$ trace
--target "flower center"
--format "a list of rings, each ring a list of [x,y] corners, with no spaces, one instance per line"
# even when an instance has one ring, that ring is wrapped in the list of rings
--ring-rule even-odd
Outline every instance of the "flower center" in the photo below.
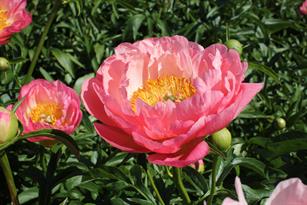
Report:
[[[131,106],[133,111],[136,112],[136,103],[137,99],[140,99],[146,103],[152,106],[159,102],[164,101],[170,100],[174,102],[180,102],[194,95],[196,91],[196,89],[192,84],[190,79],[185,78],[181,77],[181,78],[174,76],[167,76],[165,77],[159,78],[155,80],[148,80],[145,84],[143,88],[140,88],[134,92],[130,100]]]
[[[57,104],[53,103],[49,104],[41,104],[37,105],[34,109],[31,110],[30,117],[31,118],[33,122],[40,122],[47,123],[51,125],[55,125],[56,121],[62,117],[62,111],[61,107]]]
[[[10,22],[9,24],[8,19],[7,11],[5,10],[0,9],[0,30],[1,30],[6,27],[9,26]]]

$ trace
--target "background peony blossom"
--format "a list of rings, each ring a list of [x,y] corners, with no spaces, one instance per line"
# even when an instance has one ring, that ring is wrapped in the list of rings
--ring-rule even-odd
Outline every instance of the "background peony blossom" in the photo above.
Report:
[[[236,177],[235,182],[235,186],[236,192],[238,196],[238,200],[240,201],[236,201],[228,197],[223,200],[222,205],[248,205],[244,196],[243,190],[242,189],[242,185],[239,177]]]
[[[265,205],[303,205],[307,204],[307,186],[303,184],[301,180],[298,178],[290,178],[279,183],[276,187],[267,201],[266,201]],[[222,205],[247,205],[242,188],[241,182],[239,178],[240,177],[236,177],[235,182],[235,186],[239,201],[236,201],[228,197],[223,201]]]
[[[79,97],[74,90],[59,81],[50,82],[46,80],[38,79],[39,80],[34,80],[30,83],[22,87],[19,96],[19,100],[24,98],[21,104],[18,108],[16,112],[17,117],[23,125],[24,133],[42,129],[56,129],[61,130],[69,134],[73,133],[80,123],[82,117],[82,113],[80,109],[80,101]],[[42,137],[38,138],[28,139],[33,142],[49,139],[51,138]]]
[[[265,205],[303,205],[307,204],[307,186],[302,183],[302,181],[298,178],[292,178],[283,181],[278,184],[267,201],[266,201]]]
[[[301,13],[301,14],[306,15],[307,15],[307,0],[305,0],[301,5],[299,9]]]
[[[240,56],[236,51],[221,44],[215,44],[205,49],[196,43],[190,42],[185,38],[180,36],[173,37],[151,38],[133,43],[122,43],[115,50],[115,54],[106,59],[97,72],[96,77],[89,79],[83,84],[81,97],[88,112],[99,120],[94,125],[99,135],[113,146],[127,152],[142,152],[149,153],[148,160],[156,164],[183,167],[202,159],[209,152],[209,148],[203,137],[227,126],[243,109],[264,85],[256,83],[243,83],[244,74],[248,64],[240,61]]]
[[[7,43],[8,40],[12,34],[19,32],[26,27],[31,23],[32,19],[31,15],[26,11],[26,0],[1,0],[0,3],[0,45],[3,44]]]

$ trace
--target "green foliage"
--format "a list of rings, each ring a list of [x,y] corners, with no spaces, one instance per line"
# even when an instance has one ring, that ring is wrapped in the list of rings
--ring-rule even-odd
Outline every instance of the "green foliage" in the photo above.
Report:
[[[131,42],[152,36],[183,35],[205,47],[213,43],[234,39],[239,40],[244,47],[242,57],[250,63],[246,75],[246,82],[264,82],[265,87],[242,114],[229,127],[233,137],[233,145],[225,152],[214,150],[219,155],[217,177],[217,190],[214,204],[220,204],[226,196],[236,197],[233,186],[235,175],[240,176],[249,204],[259,204],[264,202],[277,182],[288,177],[299,177],[307,184],[307,101],[306,97],[307,67],[307,18],[299,14],[298,9],[301,0],[235,0],[231,1],[171,0],[166,1],[142,0],[109,0],[105,1],[69,0],[58,10],[56,18],[51,27],[32,77],[53,80],[59,79],[79,92],[83,81],[92,76],[104,59],[111,55],[118,44],[126,41]],[[119,205],[138,204],[144,205],[161,204],[158,199],[147,173],[151,173],[162,198],[166,204],[182,204],[183,202],[173,181],[172,168],[153,165],[147,165],[143,155],[128,154],[111,147],[96,134],[92,124],[93,120],[85,111],[81,126],[71,138],[58,133],[43,131],[46,135],[64,141],[67,147],[60,144],[47,148],[39,144],[21,140],[8,148],[7,153],[13,169],[20,202],[25,205],[42,204],[80,205],[105,204]],[[5,106],[16,102],[18,92],[29,67],[42,32],[52,8],[52,1],[42,0],[28,1],[28,8],[33,16],[33,23],[21,33],[14,35],[9,44],[0,47],[0,55],[10,61],[11,69],[0,73],[0,105]],[[210,191],[210,177],[213,155],[209,155],[205,160],[205,170],[202,174],[190,167],[183,168],[183,181],[194,205],[201,204],[208,199]],[[7,187],[0,185],[0,204],[9,204]],[[286,122],[286,127],[278,127],[275,121],[282,117]],[[6,181],[0,171],[0,183]]]

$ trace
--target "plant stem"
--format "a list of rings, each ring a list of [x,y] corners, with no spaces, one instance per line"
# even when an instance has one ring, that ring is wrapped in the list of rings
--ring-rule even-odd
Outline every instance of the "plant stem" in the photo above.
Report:
[[[156,186],[154,180],[152,176],[152,174],[151,174],[149,169],[147,169],[147,174],[149,178],[151,184],[154,190],[154,191],[156,194],[160,203],[163,205],[165,205],[165,204],[159,192],[159,191]]]
[[[20,205],[17,195],[16,187],[14,181],[13,174],[12,176],[12,171],[10,166],[9,161],[5,152],[4,152],[2,156],[1,157],[0,162],[0,166],[1,166],[5,177],[7,182],[7,184],[9,191],[11,199],[13,205]]]
[[[179,191],[184,201],[184,204],[191,204],[191,201],[189,196],[186,190],[182,180],[182,169],[180,168],[175,168],[174,176],[174,180]]]
[[[210,195],[208,199],[208,205],[212,205],[213,199],[215,194],[216,188],[216,178],[217,164],[218,156],[214,156],[212,168],[211,177],[211,186]]]
[[[47,22],[45,26],[42,34],[39,41],[38,45],[36,49],[31,63],[26,76],[24,79],[23,84],[30,82],[33,72],[38,60],[40,54],[47,36],[49,30],[52,23],[55,18],[61,4],[61,0],[55,0],[53,8]]]

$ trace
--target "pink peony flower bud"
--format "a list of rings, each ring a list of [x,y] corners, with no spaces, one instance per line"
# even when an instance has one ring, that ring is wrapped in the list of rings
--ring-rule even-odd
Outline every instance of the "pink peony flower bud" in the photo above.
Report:
[[[301,14],[306,15],[307,15],[307,0],[305,0],[301,5],[299,9],[301,13]]]
[[[98,70],[96,77],[89,79],[83,84],[81,96],[84,104],[89,113],[99,120],[94,125],[98,134],[113,146],[128,152],[138,152],[149,153],[148,160],[154,164],[182,167],[192,164],[203,158],[209,151],[209,147],[203,138],[227,126],[244,108],[261,89],[263,85],[259,83],[243,83],[244,76],[247,66],[247,62],[241,62],[239,53],[233,49],[228,49],[225,45],[215,44],[205,48],[180,36],[151,38],[133,43],[122,43],[115,50],[115,54],[107,58]]]
[[[24,129],[24,133],[42,129],[56,129],[61,130],[69,134],[73,133],[80,123],[82,117],[82,113],[80,109],[80,99],[76,92],[71,88],[59,81],[50,82],[46,80],[38,79],[22,87],[19,95],[19,99],[24,98],[21,104],[17,109],[16,114],[22,124]],[[43,137],[39,138],[28,139],[33,142],[44,140],[49,140],[50,138]]]
[[[0,144],[4,143],[16,136],[18,129],[18,121],[14,113],[13,112],[2,107],[0,107]]]
[[[26,11],[26,0],[1,0],[0,3],[0,45],[3,44],[7,43],[8,40],[12,34],[19,32],[26,27],[32,22],[32,18],[30,14]]]

